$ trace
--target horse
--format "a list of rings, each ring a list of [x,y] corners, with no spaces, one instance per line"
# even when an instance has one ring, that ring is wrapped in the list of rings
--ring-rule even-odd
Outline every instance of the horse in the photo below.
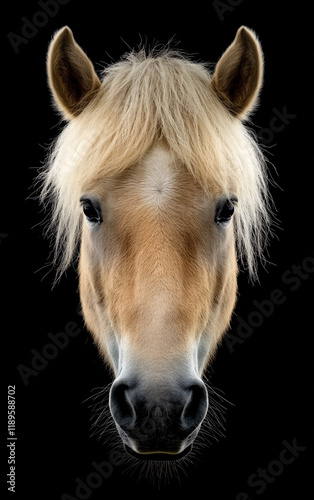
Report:
[[[50,209],[48,232],[53,238],[57,281],[76,257],[78,269],[80,297],[85,324],[112,374],[109,396],[109,408],[113,421],[127,453],[141,460],[179,460],[189,454],[210,407],[205,375],[228,328],[236,304],[239,268],[243,266],[252,280],[258,279],[258,263],[263,257],[271,220],[269,185],[266,161],[254,133],[247,123],[258,102],[263,79],[263,52],[256,33],[242,25],[214,68],[168,47],[149,51],[142,47],[127,53],[118,61],[107,66],[98,77],[91,61],[75,40],[70,28],[65,26],[55,34],[50,44],[47,57],[47,72],[53,103],[65,124],[49,151],[47,162],[38,176],[41,184],[40,202]],[[144,431],[148,421],[151,431]]]

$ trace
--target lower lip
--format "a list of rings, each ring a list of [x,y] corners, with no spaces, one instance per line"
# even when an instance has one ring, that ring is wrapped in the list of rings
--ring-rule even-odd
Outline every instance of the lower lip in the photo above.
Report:
[[[192,448],[192,443],[180,453],[155,452],[142,453],[138,453],[133,450],[128,446],[124,445],[125,450],[131,456],[141,460],[152,461],[150,460],[159,461],[173,461],[178,460],[184,457],[189,454]]]

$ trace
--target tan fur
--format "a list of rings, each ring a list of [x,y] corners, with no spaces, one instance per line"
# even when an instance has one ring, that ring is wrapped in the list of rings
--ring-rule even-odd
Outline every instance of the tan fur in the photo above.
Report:
[[[256,256],[261,255],[269,224],[267,179],[264,158],[253,136],[240,120],[254,108],[262,80],[262,60],[261,49],[255,35],[246,28],[239,29],[235,40],[218,63],[213,77],[204,65],[194,63],[178,54],[167,51],[146,55],[144,51],[132,52],[104,71],[101,85],[88,58],[74,41],[71,31],[66,27],[55,36],[50,48],[48,60],[49,81],[57,106],[70,120],[54,145],[46,168],[40,177],[43,181],[41,201],[52,201],[53,208],[50,229],[54,238],[60,275],[70,263],[80,240],[80,289],[86,323],[110,363],[111,336],[115,335],[115,342],[126,342],[125,352],[132,351],[134,345],[149,359],[169,358],[194,349],[204,334],[208,340],[207,360],[211,356],[228,325],[235,301],[237,268],[236,245],[239,259],[246,261],[252,278],[256,276]],[[85,225],[79,201],[82,195],[97,197],[102,207],[104,222],[93,232]],[[233,221],[225,232],[214,223],[215,209],[219,198],[234,196],[238,199]],[[167,189],[157,187],[144,181],[152,157],[169,173]]]
[[[145,158],[142,163],[99,186],[92,194],[103,201],[103,213],[109,215],[100,228],[96,238],[85,224],[83,230],[80,264],[80,290],[85,320],[102,351],[106,351],[106,341],[104,337],[103,316],[105,310],[113,331],[123,333],[144,359],[159,362],[165,352],[170,357],[187,350],[207,328],[212,341],[208,356],[212,355],[223,333],[227,328],[235,301],[237,268],[232,227],[223,236],[214,221],[214,203],[185,167],[172,166],[175,172],[176,192],[161,208],[149,208],[138,189],[145,165]]]

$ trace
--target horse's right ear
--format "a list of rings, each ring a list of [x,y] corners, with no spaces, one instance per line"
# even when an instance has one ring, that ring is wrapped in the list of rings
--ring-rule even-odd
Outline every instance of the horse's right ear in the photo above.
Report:
[[[79,115],[96,94],[100,86],[100,81],[97,76],[91,61],[75,41],[71,30],[66,26],[57,32],[52,41],[49,48],[47,60],[47,68],[49,85],[51,89],[57,108],[67,120]]]
[[[241,119],[245,119],[256,105],[263,78],[263,53],[259,42],[253,31],[243,26],[237,32],[235,39],[222,56],[217,64],[212,81],[213,87],[221,101],[233,115]]]

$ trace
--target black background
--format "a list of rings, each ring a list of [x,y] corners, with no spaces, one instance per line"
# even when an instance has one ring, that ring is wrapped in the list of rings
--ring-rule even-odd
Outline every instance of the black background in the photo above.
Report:
[[[311,98],[310,31],[306,25],[312,11],[304,3],[252,1],[229,2],[231,7],[219,16],[213,2],[169,4],[156,3],[103,5],[93,0],[82,2],[71,0],[53,17],[41,18],[42,26],[26,44],[20,44],[16,54],[7,36],[8,32],[22,35],[23,16],[30,20],[42,9],[37,1],[14,2],[6,6],[4,37],[5,56],[2,103],[5,138],[1,174],[0,248],[1,264],[1,331],[7,345],[1,354],[4,373],[1,399],[6,402],[7,385],[16,386],[16,495],[7,492],[5,474],[1,480],[1,489],[11,498],[59,499],[66,493],[77,499],[76,477],[84,481],[93,470],[92,463],[110,459],[111,443],[91,436],[89,403],[84,403],[94,388],[108,386],[111,377],[83,325],[78,306],[76,270],[71,268],[52,291],[53,272],[49,266],[49,243],[43,237],[43,215],[36,200],[30,197],[37,170],[45,158],[45,149],[61,128],[52,107],[46,81],[45,62],[47,48],[54,31],[66,24],[73,30],[76,39],[94,63],[97,71],[143,41],[166,43],[171,37],[180,42],[178,47],[195,55],[196,60],[216,62],[233,39],[238,28],[243,24],[254,29],[260,38],[265,56],[265,79],[260,106],[253,118],[255,130],[269,128],[275,110],[292,115],[280,132],[276,131],[271,139],[264,133],[272,175],[280,187],[271,189],[278,211],[279,227],[270,245],[267,270],[259,269],[260,285],[249,285],[245,271],[239,276],[239,297],[230,333],[237,336],[239,318],[253,321],[254,301],[264,302],[276,288],[285,299],[255,326],[247,339],[231,348],[224,341],[209,372],[212,385],[222,392],[227,401],[225,437],[203,448],[182,475],[159,490],[146,477],[140,477],[140,469],[129,472],[125,463],[114,465],[110,476],[86,498],[98,499],[123,494],[168,498],[174,494],[199,494],[211,499],[235,500],[242,491],[251,499],[307,498],[313,486],[307,466],[310,458],[310,420],[311,392],[313,281],[313,237],[311,161],[313,108]],[[75,322],[82,331],[36,375],[30,376],[26,386],[18,372],[18,365],[31,366],[34,348],[40,353],[49,342],[48,333],[64,332],[69,321]],[[247,483],[248,477],[277,460],[284,447],[283,441],[305,447],[291,464],[282,466],[282,470],[261,494]],[[4,473],[8,472],[6,440],[7,433],[5,423],[1,430],[4,455]]]

